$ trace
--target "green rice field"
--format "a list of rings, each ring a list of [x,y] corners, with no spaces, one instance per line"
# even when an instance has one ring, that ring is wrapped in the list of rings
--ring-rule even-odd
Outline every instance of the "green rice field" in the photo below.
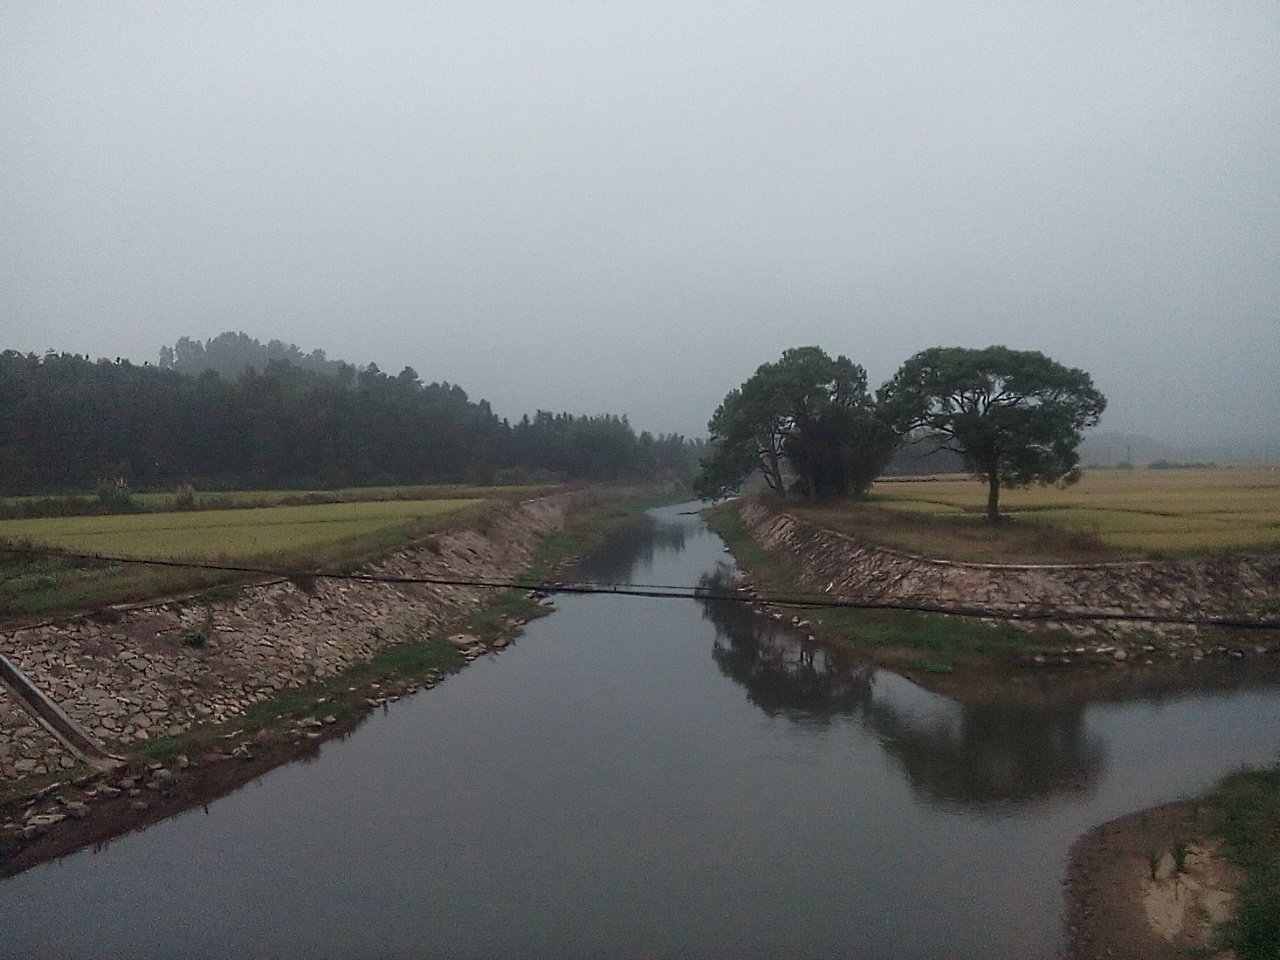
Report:
[[[386,490],[387,499],[178,511],[0,520],[0,541],[105,557],[204,562],[309,571],[348,569],[437,532],[467,526],[486,527],[492,506],[510,492],[466,490],[467,496],[423,496],[420,488]],[[211,569],[188,569],[82,559],[62,553],[32,553],[19,549],[0,562],[0,619],[13,620],[100,608],[104,605],[231,586],[245,579],[245,574]]]
[[[388,500],[258,508],[0,521],[0,538],[73,551],[121,557],[197,560],[247,560],[266,555],[293,555],[369,538],[478,505],[481,499],[434,499],[426,500]]]
[[[1001,508],[1017,521],[1089,535],[1118,550],[1145,552],[1192,552],[1258,548],[1280,543],[1280,469],[1252,466],[1195,469],[1086,470],[1080,482],[1067,488],[1045,487],[1001,491]],[[962,518],[981,515],[986,506],[986,484],[963,476],[885,480],[875,484],[871,500],[878,506],[915,515]]]

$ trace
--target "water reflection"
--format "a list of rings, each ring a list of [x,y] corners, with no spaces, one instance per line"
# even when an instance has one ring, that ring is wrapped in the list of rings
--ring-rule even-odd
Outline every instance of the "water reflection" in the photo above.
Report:
[[[691,531],[688,524],[658,522],[650,514],[614,533],[587,559],[572,566],[569,572],[570,578],[599,583],[630,583],[636,568],[642,566],[652,566],[655,556],[662,551],[678,552],[682,550]]]
[[[844,651],[819,644],[787,625],[761,615],[745,603],[729,600],[703,599],[703,617],[713,623],[716,633],[712,656],[722,673],[746,688],[748,699],[770,716],[784,716],[792,720],[825,723],[840,715],[853,715],[871,703],[874,667]],[[721,565],[715,573],[702,577],[698,588],[714,595],[732,592],[733,578],[728,567]]]
[[[901,762],[914,791],[924,798],[947,804],[958,804],[991,812],[1066,795],[1092,794],[1105,770],[1106,750],[1102,741],[1085,730],[1083,709],[1021,711],[987,707],[961,708],[958,719],[924,720],[898,714],[889,703],[875,702],[864,719],[876,731],[885,750]]]
[[[716,636],[711,655],[722,673],[745,688],[749,700],[767,714],[805,723],[829,723],[836,717],[853,717],[873,732],[886,752],[900,762],[916,795],[935,803],[963,806],[987,812],[1093,791],[1105,769],[1106,749],[1101,740],[1086,731],[1084,707],[1074,706],[1037,709],[990,706],[958,706],[931,696],[925,705],[903,702],[877,681],[884,678],[876,668],[847,651],[817,643],[789,625],[763,615],[744,602],[709,598],[702,600],[703,616],[714,625]],[[701,579],[700,590],[717,595],[733,592],[733,571],[723,565]]]

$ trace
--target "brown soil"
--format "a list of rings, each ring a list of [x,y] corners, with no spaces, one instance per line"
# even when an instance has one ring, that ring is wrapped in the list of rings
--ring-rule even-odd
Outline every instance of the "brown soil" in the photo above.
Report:
[[[1228,917],[1233,892],[1240,880],[1234,868],[1215,855],[1217,846],[1210,832],[1207,808],[1197,801],[1184,801],[1147,810],[1107,823],[1089,832],[1073,846],[1067,882],[1068,955],[1075,960],[1181,960],[1212,958],[1227,960],[1235,954],[1217,949],[1215,927]],[[1183,871],[1178,871],[1174,851],[1184,848]]]

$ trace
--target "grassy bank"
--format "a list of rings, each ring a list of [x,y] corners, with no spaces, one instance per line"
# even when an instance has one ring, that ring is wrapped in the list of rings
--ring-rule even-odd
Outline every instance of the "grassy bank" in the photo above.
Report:
[[[1273,960],[1280,955],[1280,765],[1267,770],[1247,770],[1226,778],[1209,800],[1216,814],[1217,830],[1224,843],[1225,855],[1243,872],[1244,880],[1237,892],[1234,917],[1223,932],[1225,945],[1236,951],[1240,960]]]
[[[965,618],[897,611],[832,608],[812,609],[797,607],[783,612],[811,620],[814,632],[828,640],[849,644],[888,664],[946,673],[956,668],[986,668],[1004,662],[1017,655],[1061,648],[1061,639],[1045,633],[1030,633],[1003,623],[992,623]],[[707,512],[709,525],[728,545],[738,564],[761,594],[791,595],[812,591],[800,585],[798,568],[760,546],[743,526],[733,506],[722,506]]]
[[[1280,955],[1280,768],[1245,770],[1228,776],[1205,795],[1136,812],[1093,828],[1073,848],[1068,880],[1071,957],[1159,957],[1175,960],[1228,956],[1241,960],[1273,960]]]

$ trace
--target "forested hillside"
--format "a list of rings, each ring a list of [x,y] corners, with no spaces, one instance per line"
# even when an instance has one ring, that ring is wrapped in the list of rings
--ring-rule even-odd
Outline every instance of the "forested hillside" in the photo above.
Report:
[[[337,374],[346,364],[341,361],[328,360],[324,350],[318,349],[306,353],[293,344],[274,339],[264,344],[242,332],[229,331],[203,342],[186,337],[179,338],[173,347],[161,347],[159,367],[196,377],[210,368],[226,379],[234,379],[251,367],[263,372],[272,361],[287,361],[299,367],[323,374]]]
[[[226,379],[210,369],[194,377],[169,369],[52,353],[41,356],[5,351],[0,360],[0,493],[89,491],[102,479],[122,480],[134,489],[169,489],[186,482],[201,488],[303,488],[406,483],[575,480],[629,480],[690,475],[702,448],[677,435],[636,434],[624,417],[538,413],[512,425],[494,415],[486,401],[471,401],[461,386],[423,382],[410,367],[390,377],[373,365],[361,370],[340,362],[330,373],[307,369],[281,358]]]

